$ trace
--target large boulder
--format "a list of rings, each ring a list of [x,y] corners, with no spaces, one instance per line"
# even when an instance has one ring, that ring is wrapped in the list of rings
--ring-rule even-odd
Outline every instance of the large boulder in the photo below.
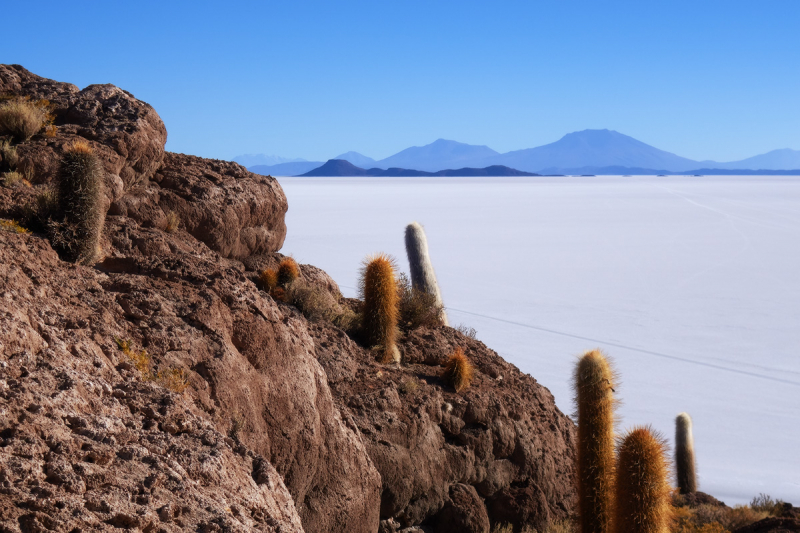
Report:
[[[103,163],[106,173],[106,192],[109,204],[127,191],[140,189],[162,164],[167,132],[162,120],[150,105],[137,99],[128,92],[109,84],[88,86],[82,90],[71,84],[58,82],[35,75],[18,65],[0,65],[0,95],[29,97],[34,100],[46,100],[50,101],[56,131],[54,136],[48,137],[42,132],[17,147],[23,165],[39,183],[53,182],[57,174],[59,159],[65,145],[77,139],[88,140]]]

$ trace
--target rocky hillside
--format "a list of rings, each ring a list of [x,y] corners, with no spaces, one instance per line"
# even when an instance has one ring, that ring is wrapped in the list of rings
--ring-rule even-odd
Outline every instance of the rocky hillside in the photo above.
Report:
[[[0,231],[0,531],[249,531],[373,533],[377,531],[487,532],[494,524],[540,527],[568,515],[573,501],[572,476],[573,423],[555,407],[551,393],[479,342],[447,327],[417,328],[401,338],[402,365],[378,365],[374,355],[325,318],[308,319],[297,309],[258,289],[257,272],[278,262],[285,233],[286,197],[275,179],[250,173],[238,164],[165,152],[166,126],[150,106],[111,84],[79,88],[37,76],[18,66],[0,65],[0,97],[29,96],[32,101],[49,100],[54,126],[15,146],[23,181],[0,187],[0,218],[21,220],[47,187],[56,184],[61,153],[74,139],[86,139],[104,166],[104,227],[96,262],[82,266],[60,260],[45,234]],[[440,380],[442,363],[455,347],[463,347],[478,369],[472,387],[459,395]],[[300,277],[317,291],[341,301],[337,285],[320,269],[302,264]]]

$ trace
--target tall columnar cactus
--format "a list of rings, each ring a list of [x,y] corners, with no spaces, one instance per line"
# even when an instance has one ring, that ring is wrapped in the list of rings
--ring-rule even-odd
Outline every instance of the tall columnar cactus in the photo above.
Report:
[[[430,259],[426,235],[421,224],[413,222],[406,227],[405,236],[405,243],[411,276],[412,287],[434,296],[436,305],[441,308],[440,319],[443,325],[449,325],[435,273]]]
[[[616,506],[613,533],[668,533],[671,516],[670,489],[667,479],[668,466],[665,440],[648,427],[638,427],[633,429],[621,440],[618,450],[616,493]]]
[[[614,433],[614,410],[616,402],[613,396],[616,376],[611,365],[601,351],[593,350],[584,354],[578,362],[574,375],[574,384],[577,407],[578,430],[577,445],[577,476],[578,510],[581,533],[609,533],[613,510],[614,484],[615,480]]]
[[[392,257],[381,253],[365,259],[361,273],[360,285],[359,289],[364,302],[363,307],[363,329],[365,340],[369,346],[378,347],[382,355],[381,361],[385,363],[400,362],[400,354],[396,346],[398,312],[398,289],[395,276],[395,262]]]
[[[102,168],[98,159],[86,141],[76,141],[67,147],[62,157],[59,172],[58,197],[58,214],[51,226],[51,235],[54,246],[66,260],[89,264],[95,259],[105,217],[102,211],[101,192]]]
[[[682,412],[676,418],[676,428],[675,437],[676,443],[675,456],[677,483],[680,493],[683,494],[693,493],[697,491],[697,484],[695,463],[694,444],[692,430],[692,420],[688,413]]]

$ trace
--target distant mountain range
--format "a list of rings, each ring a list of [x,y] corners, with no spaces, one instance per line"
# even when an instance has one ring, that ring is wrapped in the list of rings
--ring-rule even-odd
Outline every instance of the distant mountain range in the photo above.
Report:
[[[299,162],[303,162],[307,160],[300,158],[287,158],[276,156],[261,154],[245,154],[234,157],[233,161],[238,163],[248,168],[256,165],[271,166],[284,163]]]
[[[503,166],[496,165],[484,168],[470,168],[450,169],[431,172],[394,167],[387,169],[374,168],[364,169],[356,166],[347,160],[333,159],[328,161],[320,167],[312,170],[302,175],[304,177],[362,177],[435,177],[452,176],[465,177],[474,176],[478,177],[493,176],[536,176],[539,174],[523,172]]]
[[[341,154],[334,159],[348,161],[357,167],[382,169],[399,168],[429,172],[460,168],[484,168],[492,166],[503,166],[525,172],[543,174],[608,174],[612,168],[624,174],[709,173],[708,170],[755,171],[794,171],[800,175],[800,151],[788,149],[776,150],[739,161],[728,162],[696,161],[661,150],[618,132],[605,129],[575,132],[566,135],[556,142],[534,148],[514,151],[501,154],[486,146],[472,145],[441,139],[425,146],[408,148],[382,160],[375,160],[356,152]],[[276,175],[295,175],[304,174],[324,164],[324,162],[299,162],[248,166],[253,172]]]

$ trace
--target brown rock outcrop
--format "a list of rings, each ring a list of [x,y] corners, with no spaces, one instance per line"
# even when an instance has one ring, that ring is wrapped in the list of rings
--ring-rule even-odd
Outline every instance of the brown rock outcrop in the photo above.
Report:
[[[227,531],[296,531],[372,533],[382,529],[484,531],[501,522],[538,527],[566,516],[572,505],[572,422],[556,408],[548,391],[479,342],[446,327],[411,331],[401,340],[402,366],[377,365],[372,354],[327,321],[309,321],[291,305],[277,302],[254,285],[255,271],[276,265],[285,233],[286,198],[275,179],[256,175],[233,163],[163,152],[166,133],[156,112],[113,85],[78,88],[36,76],[17,66],[0,66],[0,93],[50,99],[54,104],[58,132],[52,139],[40,133],[17,147],[26,164],[35,167],[40,184],[52,180],[62,146],[75,138],[88,138],[105,163],[108,206],[101,261],[90,268],[60,261],[43,235],[0,234],[0,524],[11,532],[49,528]],[[469,390],[458,395],[439,379],[442,362],[457,345],[465,349],[477,369]],[[0,216],[13,217],[36,195],[37,187],[0,188]],[[302,281],[340,298],[337,284],[322,270],[302,264]],[[152,368],[141,374],[114,339],[128,339],[136,350],[147,349]],[[164,389],[159,378],[174,370],[184,372],[190,387],[181,395]],[[180,220],[177,231],[164,231],[170,211]]]
[[[133,190],[144,184],[162,164],[167,133],[162,120],[151,106],[135,98],[129,93],[110,84],[89,86],[82,90],[71,84],[58,82],[35,75],[18,65],[0,65],[0,96],[17,95],[49,100],[57,131],[54,137],[39,135],[17,147],[25,168],[30,168],[39,183],[50,182],[55,178],[63,145],[77,138],[89,140],[103,163],[107,173],[106,186],[109,202],[119,198],[126,191]]]
[[[284,218],[287,208],[286,197],[275,179],[251,173],[236,163],[207,159],[168,152],[161,167],[152,179],[152,183],[146,190],[125,195],[111,206],[110,214],[129,216],[144,226],[165,228],[169,212],[175,213],[183,226],[190,234],[224,257],[244,259],[252,255],[277,251],[282,246],[286,233]]]
[[[319,321],[311,325],[311,333],[317,345],[316,354],[326,372],[335,397],[344,415],[353,419],[366,442],[369,453],[382,478],[381,519],[393,518],[402,526],[443,523],[442,512],[449,516],[460,508],[453,500],[453,486],[472,486],[492,524],[512,523],[519,528],[528,524],[540,529],[551,521],[569,516],[574,496],[572,461],[575,424],[558,410],[549,391],[482,344],[448,327],[413,330],[398,344],[404,358],[401,366],[378,365],[372,354],[348,339],[341,339],[338,329]],[[472,385],[460,395],[440,380],[443,363],[457,345],[463,348],[477,369]]]
[[[179,395],[153,383],[139,381],[139,373],[114,343],[114,337],[131,334],[113,293],[103,289],[110,279],[95,270],[66,266],[42,238],[0,232],[0,452],[0,531],[115,531],[121,528],[138,531],[303,531],[292,497],[272,465],[250,450],[221,434],[188,397]]]

